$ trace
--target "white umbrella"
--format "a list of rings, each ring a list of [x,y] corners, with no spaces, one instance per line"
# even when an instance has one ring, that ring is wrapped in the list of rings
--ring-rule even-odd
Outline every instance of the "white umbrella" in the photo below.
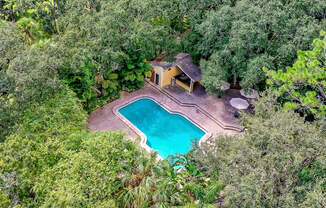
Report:
[[[244,89],[241,89],[240,92],[241,95],[247,98],[252,99],[256,99],[258,97],[258,93],[257,91],[252,89],[248,89],[246,93]]]
[[[248,108],[249,106],[248,100],[247,102],[246,100],[239,98],[232,98],[230,101],[231,106],[232,106],[237,109],[239,110],[243,110]]]
[[[222,82],[222,84],[220,85],[216,84],[216,88],[221,89],[219,90],[225,91],[229,89],[230,89],[230,83],[226,82]]]

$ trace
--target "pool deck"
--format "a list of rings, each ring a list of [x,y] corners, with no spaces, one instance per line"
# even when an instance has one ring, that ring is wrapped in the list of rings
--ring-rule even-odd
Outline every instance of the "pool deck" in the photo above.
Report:
[[[178,87],[168,87],[164,89],[167,93],[177,100],[182,103],[189,103],[195,105],[199,108],[206,112],[209,117],[214,120],[218,123],[225,129],[231,129],[237,131],[241,131],[242,127],[239,125],[234,116],[234,112],[238,110],[230,105],[230,100],[233,98],[240,98],[251,101],[241,95],[239,90],[233,89],[228,90],[226,94],[221,98],[219,98],[215,95],[208,95],[205,90],[200,84],[196,83],[193,93],[189,93],[185,92],[182,88]],[[242,111],[246,113],[250,113],[251,108],[247,110]]]
[[[90,130],[121,130],[132,138],[136,138],[137,136],[144,137],[144,134],[136,128],[118,112],[118,109],[140,98],[145,97],[153,99],[169,111],[173,113],[177,113],[183,115],[206,131],[207,135],[212,136],[235,134],[243,129],[234,120],[232,114],[228,108],[224,99],[219,99],[214,96],[208,96],[198,87],[193,94],[190,94],[177,88],[170,88],[162,89],[149,82],[145,82],[145,86],[137,91],[131,93],[125,92],[121,93],[121,98],[118,99],[99,108],[91,113],[88,119],[88,126]]]

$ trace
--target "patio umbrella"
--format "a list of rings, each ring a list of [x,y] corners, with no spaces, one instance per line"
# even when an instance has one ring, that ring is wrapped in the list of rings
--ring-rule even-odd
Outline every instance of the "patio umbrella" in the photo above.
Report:
[[[239,98],[232,98],[230,101],[231,106],[232,106],[237,109],[239,110],[243,110],[248,108],[249,106],[248,100],[247,102],[246,100]]]
[[[219,86],[220,85],[216,85],[217,88],[223,91],[227,91],[226,90],[230,89],[230,83],[226,82],[221,82],[223,83]]]
[[[252,99],[256,99],[258,97],[258,93],[257,91],[252,89],[248,89],[246,93],[244,89],[241,89],[240,92],[241,95],[247,98]]]

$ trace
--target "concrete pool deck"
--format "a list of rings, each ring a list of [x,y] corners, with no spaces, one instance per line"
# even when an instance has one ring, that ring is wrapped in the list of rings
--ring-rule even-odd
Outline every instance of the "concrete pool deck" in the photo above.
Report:
[[[88,126],[90,130],[122,130],[132,138],[136,138],[138,136],[143,137],[143,134],[137,130],[117,114],[117,109],[142,97],[150,97],[162,105],[171,112],[177,112],[187,117],[206,131],[210,136],[227,135],[233,134],[239,132],[242,128],[237,124],[228,119],[224,119],[231,117],[228,115],[220,116],[224,114],[230,114],[223,105],[223,100],[219,99],[217,103],[215,102],[212,108],[209,104],[204,105],[204,100],[210,101],[205,97],[201,97],[194,95],[189,95],[187,92],[179,93],[179,95],[188,96],[193,96],[188,98],[183,102],[179,100],[183,98],[168,91],[172,89],[162,89],[149,82],[145,82],[145,86],[137,91],[129,93],[125,92],[121,93],[121,98],[113,101],[94,111],[89,115],[88,122]],[[210,108],[206,107],[210,106]]]

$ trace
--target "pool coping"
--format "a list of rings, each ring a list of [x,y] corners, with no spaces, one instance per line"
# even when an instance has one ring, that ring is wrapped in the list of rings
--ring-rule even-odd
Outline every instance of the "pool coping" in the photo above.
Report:
[[[212,137],[212,133],[208,131],[196,122],[194,121],[186,115],[180,112],[171,110],[166,106],[158,101],[153,97],[148,95],[140,95],[132,98],[121,103],[122,104],[117,105],[112,108],[113,113],[121,120],[133,131],[141,138],[140,144],[144,149],[150,153],[157,150],[154,149],[147,145],[147,136],[139,129],[120,113],[119,110],[141,99],[149,99],[153,101],[169,113],[171,114],[175,114],[181,116],[182,116],[192,123],[194,125],[205,133],[199,140],[199,145],[204,142],[211,137]],[[159,159],[163,159],[158,153],[157,155]]]

